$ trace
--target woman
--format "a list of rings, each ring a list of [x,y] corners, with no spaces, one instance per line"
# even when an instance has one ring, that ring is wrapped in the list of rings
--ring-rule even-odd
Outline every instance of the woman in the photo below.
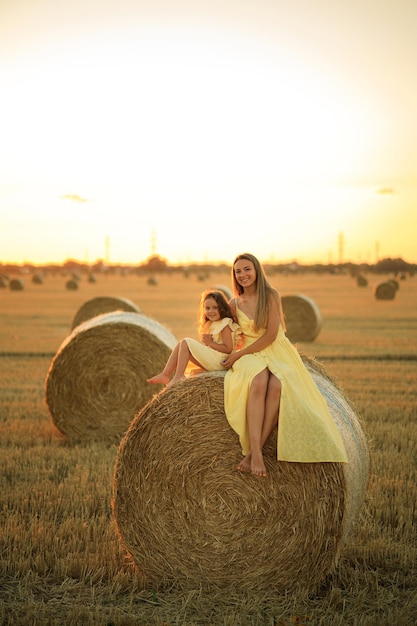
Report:
[[[222,364],[229,370],[224,379],[225,410],[228,421],[239,437],[244,457],[237,470],[265,477],[266,473],[262,450],[274,427],[278,424],[277,460],[300,462],[348,462],[343,442],[324,399],[296,349],[285,335],[285,325],[280,295],[270,284],[259,261],[251,253],[244,253],[235,258],[232,269],[232,279],[235,296],[229,303],[236,321],[242,329],[245,347],[228,355]]]

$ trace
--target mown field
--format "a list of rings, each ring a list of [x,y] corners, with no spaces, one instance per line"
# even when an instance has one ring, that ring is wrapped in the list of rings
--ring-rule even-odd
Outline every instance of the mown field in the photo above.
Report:
[[[118,542],[111,510],[111,486],[117,446],[94,443],[71,444],[53,425],[44,398],[44,381],[52,359],[69,333],[73,317],[82,304],[97,295],[130,298],[148,316],[168,327],[176,337],[197,336],[196,315],[200,292],[207,287],[230,284],[229,273],[213,273],[204,277],[184,274],[158,276],[156,285],[148,284],[147,276],[99,276],[94,284],[82,277],[77,291],[67,291],[63,275],[48,276],[40,286],[25,276],[25,290],[0,289],[0,437],[1,558],[0,623],[4,625],[161,625],[288,626],[295,623],[307,625],[407,626],[417,623],[417,392],[417,276],[402,279],[394,301],[377,301],[372,294],[372,285],[382,278],[370,276],[368,286],[360,288],[349,275],[272,275],[271,280],[282,294],[299,293],[313,298],[323,315],[322,329],[314,342],[298,345],[301,351],[318,359],[356,407],[371,451],[371,473],[364,506],[348,544],[344,548],[337,568],[314,594],[261,595],[213,593],[208,596],[201,590],[155,589],[142,579]]]

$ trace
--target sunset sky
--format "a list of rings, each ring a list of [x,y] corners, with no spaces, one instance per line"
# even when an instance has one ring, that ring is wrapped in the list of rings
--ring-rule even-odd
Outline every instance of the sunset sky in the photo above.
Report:
[[[60,263],[70,258],[90,262],[105,258],[112,263],[141,263],[154,252],[174,263],[211,260],[231,262],[238,252],[250,251],[264,261],[335,262],[372,262],[390,256],[417,263],[417,0],[25,0],[0,0],[0,262]]]

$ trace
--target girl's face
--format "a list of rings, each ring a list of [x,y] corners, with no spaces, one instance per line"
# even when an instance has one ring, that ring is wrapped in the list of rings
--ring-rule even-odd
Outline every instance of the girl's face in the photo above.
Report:
[[[220,319],[220,314],[219,307],[215,299],[211,297],[207,297],[204,302],[204,313],[206,317],[209,321],[216,321]]]
[[[256,283],[256,271],[252,262],[246,259],[239,259],[234,266],[234,272],[235,278],[237,283],[243,287],[244,289]]]

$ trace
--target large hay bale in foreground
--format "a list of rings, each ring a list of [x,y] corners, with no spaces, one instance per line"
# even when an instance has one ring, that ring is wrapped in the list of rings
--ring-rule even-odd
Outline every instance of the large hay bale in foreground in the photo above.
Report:
[[[102,296],[90,299],[83,304],[76,313],[71,324],[71,330],[80,324],[98,315],[118,311],[124,311],[128,312],[141,313],[141,309],[129,299],[120,297],[108,297]]]
[[[276,431],[265,446],[266,478],[236,471],[241,455],[237,436],[228,424],[224,413],[223,394],[223,372],[202,374],[166,388],[152,399],[133,420],[119,447],[113,480],[113,510],[117,532],[122,543],[144,575],[154,584],[171,585],[184,589],[196,588],[252,591],[314,589],[336,565],[339,554],[352,528],[363,500],[368,478],[369,465],[368,448],[357,416],[340,391],[314,361],[309,367],[327,402],[345,443],[350,464],[277,462],[276,457]]]
[[[119,442],[136,413],[146,404],[155,392],[155,387],[146,382],[147,378],[161,370],[177,341],[170,331],[152,319],[138,313],[114,312],[95,317],[77,326],[64,341],[52,361],[45,382],[45,398],[52,420],[59,430],[73,440],[102,440]]]
[[[282,296],[282,304],[286,326],[286,334],[290,341],[294,343],[301,341],[304,342],[311,342],[315,340],[321,329],[322,323],[322,316],[320,310],[314,300],[309,297],[302,294],[295,294],[293,295],[286,295]]]
[[[373,289],[373,293],[376,299],[381,300],[390,300],[394,299],[397,291],[396,285],[391,281],[387,281],[385,282],[381,282],[375,285]]]

